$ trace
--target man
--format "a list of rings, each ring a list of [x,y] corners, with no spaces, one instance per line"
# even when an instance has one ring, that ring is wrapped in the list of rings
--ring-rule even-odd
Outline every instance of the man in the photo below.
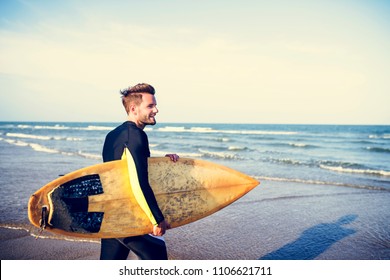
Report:
[[[107,134],[103,148],[103,161],[105,162],[120,159],[126,146],[129,149],[136,165],[137,169],[138,177],[141,188],[152,214],[153,231],[151,235],[147,235],[114,239],[102,239],[101,244],[101,252],[100,259],[127,259],[128,255],[131,249],[140,259],[167,259],[167,252],[165,242],[162,238],[157,238],[165,234],[166,230],[170,225],[166,222],[157,202],[148,180],[148,158],[150,154],[148,138],[144,131],[145,125],[156,125],[155,117],[158,112],[154,89],[151,85],[142,83],[121,91],[122,99],[122,103],[127,113],[128,117],[127,121]],[[176,162],[180,158],[175,154],[168,154],[172,161]]]

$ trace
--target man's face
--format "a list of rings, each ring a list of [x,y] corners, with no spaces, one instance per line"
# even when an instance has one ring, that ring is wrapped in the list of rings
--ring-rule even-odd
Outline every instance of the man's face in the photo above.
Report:
[[[158,112],[157,105],[157,103],[154,95],[150,94],[142,94],[142,102],[137,108],[137,116],[138,124],[144,127],[144,126],[149,125],[155,125],[156,123],[155,117]]]

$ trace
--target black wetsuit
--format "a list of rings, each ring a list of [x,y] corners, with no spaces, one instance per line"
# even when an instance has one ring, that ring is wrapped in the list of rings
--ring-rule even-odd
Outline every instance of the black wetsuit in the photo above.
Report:
[[[153,192],[148,181],[148,158],[150,154],[148,138],[146,134],[142,129],[138,128],[134,122],[127,121],[107,134],[103,148],[103,162],[121,159],[125,146],[129,149],[136,165],[140,185],[150,209],[157,223],[159,223],[164,220],[164,216],[159,208]],[[167,252],[164,240],[155,238],[149,235],[139,236],[114,239],[102,239],[101,244],[101,252],[100,259],[127,259],[130,249],[141,259],[167,259]]]

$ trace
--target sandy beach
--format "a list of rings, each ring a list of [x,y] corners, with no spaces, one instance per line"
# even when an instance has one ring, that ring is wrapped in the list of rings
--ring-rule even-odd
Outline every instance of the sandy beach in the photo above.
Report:
[[[169,252],[169,260],[245,260],[268,259],[277,260],[284,259],[309,260],[390,260],[390,213],[389,208],[390,192],[333,186],[298,184],[264,181],[261,185],[235,203],[208,217],[188,225],[168,231],[165,237]],[[99,260],[100,241],[65,240],[63,236],[55,235],[46,232],[37,240],[33,235],[39,231],[30,227],[30,229],[0,228],[0,260]],[[128,259],[135,259],[132,254]]]

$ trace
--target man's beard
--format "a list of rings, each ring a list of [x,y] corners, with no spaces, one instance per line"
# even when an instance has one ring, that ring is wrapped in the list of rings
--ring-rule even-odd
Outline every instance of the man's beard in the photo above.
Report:
[[[146,118],[146,116],[141,120],[142,122],[145,126],[148,125],[152,125],[152,126],[156,124],[156,120],[154,115],[154,117],[147,116]]]

